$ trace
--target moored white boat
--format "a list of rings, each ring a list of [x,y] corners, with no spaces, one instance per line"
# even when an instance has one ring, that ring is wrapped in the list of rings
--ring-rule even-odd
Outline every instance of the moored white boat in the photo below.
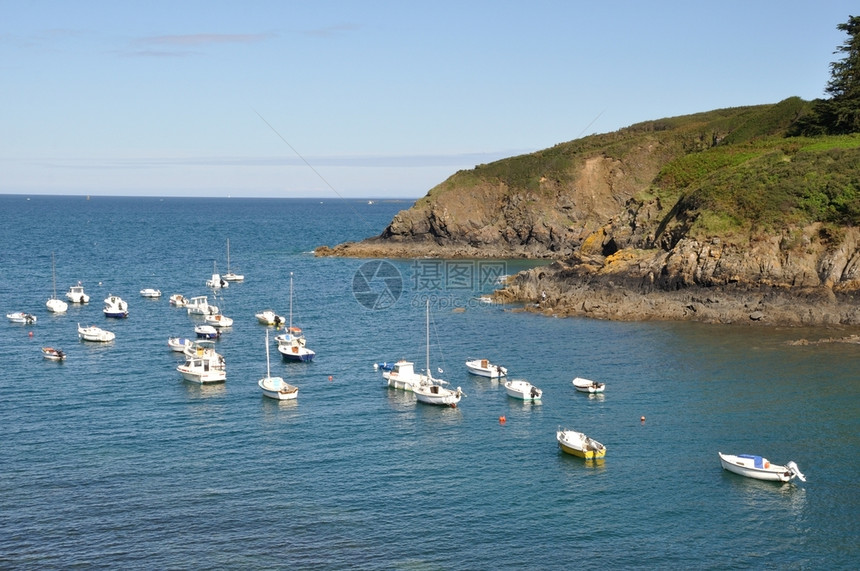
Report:
[[[459,402],[464,395],[462,388],[458,387],[454,390],[447,387],[447,382],[440,379],[434,379],[432,376],[430,361],[430,350],[429,303],[429,298],[426,302],[426,359],[427,367],[426,371],[427,379],[427,383],[414,386],[412,390],[418,401],[428,404],[456,407]]]
[[[217,357],[207,354],[201,357],[195,356],[188,356],[185,362],[177,367],[177,370],[185,380],[201,384],[208,383],[224,382],[226,379],[226,370],[223,365],[223,361],[219,362]]]
[[[276,327],[279,327],[285,324],[285,318],[276,314],[273,310],[267,309],[263,311],[256,314],[255,315],[259,323],[266,325],[272,325]]]
[[[598,382],[583,378],[577,377],[572,380],[572,384],[576,389],[578,391],[592,394],[605,392],[605,383]]]
[[[230,243],[228,237],[227,242],[227,272],[222,276],[225,281],[232,282],[240,282],[244,280],[244,275],[238,274],[231,271],[230,260]]]
[[[6,315],[11,322],[28,324],[32,324],[37,322],[37,317],[32,314],[24,312],[14,312]]]
[[[186,348],[190,348],[194,345],[194,341],[190,339],[186,338],[176,337],[169,337],[167,343],[167,344],[172,351],[179,352],[184,352]]]
[[[806,478],[800,471],[796,463],[790,460],[785,466],[770,463],[767,459],[760,456],[746,454],[734,455],[718,452],[721,464],[724,469],[739,475],[755,479],[770,481],[787,482],[796,477],[805,483]]]
[[[54,313],[65,313],[68,308],[68,304],[65,302],[57,298],[53,298],[46,301],[46,306],[48,310]]]
[[[392,365],[387,363],[382,368],[382,376],[386,381],[388,387],[398,389],[409,391],[413,391],[420,386],[432,384],[432,378],[422,374],[416,373],[414,369],[414,363],[406,360],[400,360]]]
[[[557,440],[560,448],[566,453],[586,459],[600,459],[605,457],[606,451],[606,447],[602,444],[580,432],[565,429],[565,430],[558,429],[557,434]]]
[[[209,339],[217,339],[220,335],[219,330],[212,326],[207,324],[203,324],[195,326],[195,332],[198,338]]]
[[[198,339],[200,340],[193,340],[191,345],[186,347],[183,352],[186,357],[209,358],[213,367],[222,369],[226,368],[225,360],[221,354],[217,353],[214,341]]]
[[[51,347],[42,347],[41,350],[44,358],[55,361],[62,361],[66,359],[66,354],[61,350]]]
[[[204,320],[207,324],[217,328],[222,328],[231,327],[233,324],[233,319],[226,316],[222,314],[217,314],[213,315],[208,315],[204,316]]]
[[[160,290],[151,288],[145,288],[140,291],[140,296],[148,298],[159,298],[162,296],[162,292]]]
[[[52,265],[53,297],[46,301],[46,306],[48,310],[54,313],[65,313],[68,308],[68,304],[57,297],[56,288],[55,263],[54,262],[54,254],[52,251]]]
[[[85,293],[83,287],[79,281],[78,285],[71,286],[66,294],[66,298],[73,303],[84,304],[89,302],[90,296]]]
[[[282,377],[273,377],[270,372],[269,351],[269,345],[268,328],[266,331],[266,343],[267,375],[258,381],[258,385],[266,397],[278,400],[292,400],[297,398],[298,391],[298,387],[285,382]]]
[[[464,394],[461,388],[452,389],[445,387],[442,383],[448,384],[440,379],[432,379],[432,384],[419,386],[412,390],[418,401],[429,404],[456,407]]]
[[[206,281],[206,286],[215,289],[225,288],[229,287],[229,283],[220,276],[215,267],[216,264],[213,260],[213,273],[210,279]]]
[[[207,296],[203,296],[199,296],[193,297],[189,300],[186,301],[186,310],[189,315],[214,315],[220,313],[219,307],[209,304]]]
[[[114,333],[95,326],[82,327],[78,324],[78,332],[80,340],[95,342],[111,342],[116,338]]]
[[[183,295],[179,294],[174,294],[170,296],[169,301],[170,304],[177,307],[183,307],[189,302]]]
[[[476,375],[492,378],[500,378],[507,375],[507,369],[503,366],[492,364],[486,359],[467,360],[465,364],[469,373]]]
[[[120,318],[124,318],[128,317],[128,303],[118,296],[110,295],[104,300],[104,304],[103,312],[106,317]]]
[[[293,307],[293,273],[290,271],[290,292],[289,315],[288,327],[286,328],[285,333],[277,337],[278,345],[278,350],[285,359],[292,361],[296,361],[311,362],[315,355],[315,352],[306,346],[306,340],[301,329],[292,325]]]
[[[537,401],[541,399],[542,395],[542,391],[526,380],[514,379],[516,380],[510,380],[504,383],[507,394],[511,397],[526,401]]]

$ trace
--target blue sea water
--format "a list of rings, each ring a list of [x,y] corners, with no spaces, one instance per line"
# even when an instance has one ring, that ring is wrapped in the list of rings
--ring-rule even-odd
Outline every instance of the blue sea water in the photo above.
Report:
[[[0,200],[0,303],[4,313],[27,311],[38,315],[36,325],[0,325],[0,568],[380,568],[403,569],[733,568],[852,569],[860,564],[860,391],[858,346],[846,344],[790,345],[791,340],[847,335],[854,331],[731,327],[684,323],[626,323],[550,318],[481,303],[475,298],[492,288],[490,277],[527,266],[522,262],[391,260],[394,271],[369,282],[378,299],[359,292],[368,260],[313,257],[311,249],[377,234],[407,202],[386,201],[2,196]],[[236,324],[216,342],[227,363],[227,382],[206,387],[184,382],[175,369],[180,359],[165,346],[168,336],[193,336],[193,319],[167,302],[169,294],[203,295],[215,261],[224,272],[229,237],[232,268],[247,278],[218,294],[216,303]],[[288,314],[290,272],[294,280],[293,317],[318,355],[312,363],[287,363],[273,350],[272,372],[301,388],[296,402],[265,400],[256,383],[265,373],[265,330],[253,316],[264,308]],[[424,300],[431,300],[431,367],[468,394],[456,409],[421,405],[408,393],[387,389],[372,363],[407,358],[425,366]],[[777,464],[795,460],[809,481],[782,485],[741,478],[721,470],[716,451],[761,454]],[[464,360],[484,357],[507,366],[513,378],[526,378],[545,391],[542,405],[510,400],[500,383],[465,373]],[[607,459],[597,465],[560,453],[554,438],[558,426],[581,430],[607,445]],[[80,280],[93,300],[62,315],[49,314],[44,306],[52,291],[51,254],[55,253],[58,295]],[[76,323],[98,325],[117,333],[108,346],[77,341]],[[104,318],[101,299],[120,294],[131,306],[126,321]],[[591,397],[574,391],[570,380],[577,375],[606,382],[606,395]],[[39,349],[49,344],[69,354],[65,363],[45,361]],[[161,288],[161,300],[141,299],[140,288]]]

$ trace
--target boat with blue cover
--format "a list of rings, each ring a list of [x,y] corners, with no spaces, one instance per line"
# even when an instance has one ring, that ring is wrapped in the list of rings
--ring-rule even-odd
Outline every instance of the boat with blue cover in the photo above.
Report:
[[[726,470],[742,476],[761,480],[783,482],[788,482],[796,477],[805,483],[806,479],[795,462],[789,461],[785,466],[772,464],[769,460],[761,456],[748,454],[731,455],[718,452],[722,467]]]

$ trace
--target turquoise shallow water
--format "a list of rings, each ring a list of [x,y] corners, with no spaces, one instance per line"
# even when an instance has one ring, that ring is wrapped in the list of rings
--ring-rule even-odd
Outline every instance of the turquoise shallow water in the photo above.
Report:
[[[394,304],[372,311],[354,291],[363,260],[313,258],[312,248],[377,234],[405,203],[350,201],[42,197],[0,196],[0,302],[4,313],[27,310],[39,316],[37,325],[0,325],[0,567],[311,568],[481,569],[486,568],[855,568],[859,557],[860,354],[854,344],[787,346],[788,340],[848,334],[840,331],[721,327],[684,323],[621,323],[541,317],[475,301],[497,271],[514,272],[518,263],[391,261],[402,286]],[[229,237],[232,265],[247,281],[227,288],[216,302],[236,325],[217,342],[229,368],[226,384],[202,387],[181,381],[166,337],[193,334],[193,320],[166,302],[169,294],[204,295],[213,260],[224,270]],[[301,387],[297,403],[263,399],[255,382],[265,373],[264,329],[253,316],[265,307],[288,312],[289,273],[294,272],[294,318],[318,356],[312,363],[285,363],[273,352],[272,372]],[[371,364],[406,357],[424,366],[424,302],[432,299],[433,368],[468,394],[456,410],[418,405],[410,394],[387,389]],[[778,485],[741,478],[721,470],[716,451],[762,454],[778,464],[794,459],[808,478],[807,484]],[[544,389],[544,403],[535,406],[508,399],[499,383],[466,374],[464,360],[486,356]],[[559,425],[584,431],[608,445],[606,462],[594,466],[559,452],[554,437]],[[53,250],[60,295],[80,279],[93,300],[58,317],[47,312]],[[109,346],[80,343],[76,323],[102,325],[118,334]],[[112,292],[131,304],[127,321],[102,317],[101,300]],[[574,392],[570,382],[575,375],[606,381],[606,395],[595,398]],[[70,355],[62,365],[42,360],[39,347],[57,345]],[[148,286],[163,290],[162,300],[142,299],[137,292]],[[369,284],[379,294],[392,284],[380,278]]]

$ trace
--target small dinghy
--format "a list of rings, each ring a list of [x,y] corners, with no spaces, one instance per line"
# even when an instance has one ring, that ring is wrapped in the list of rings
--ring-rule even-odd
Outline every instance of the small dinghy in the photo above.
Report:
[[[572,383],[576,390],[582,392],[593,394],[598,393],[603,393],[605,389],[605,384],[583,378],[578,377],[573,379]]]
[[[61,350],[55,348],[49,347],[43,347],[41,350],[44,357],[49,360],[56,361],[62,361],[66,359],[66,354]]]

